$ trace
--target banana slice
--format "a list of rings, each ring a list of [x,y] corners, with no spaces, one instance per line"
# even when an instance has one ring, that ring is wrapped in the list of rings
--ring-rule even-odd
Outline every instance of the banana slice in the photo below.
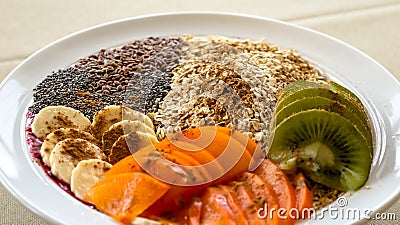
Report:
[[[91,123],[89,119],[84,116],[81,112],[72,108],[67,107],[63,106],[48,106],[39,111],[40,112],[36,115],[32,125],[32,130],[34,134],[42,140],[50,133],[60,128],[76,128],[84,131],[89,130]]]
[[[88,160],[83,160],[78,163],[76,167],[72,170],[71,181],[71,191],[80,199],[84,200],[86,194],[92,186],[104,178],[104,173],[109,170],[112,166],[111,164],[100,159],[86,159]]]
[[[145,133],[147,133],[156,137],[156,136],[152,128],[148,127],[146,124],[141,121],[140,121],[121,120],[123,121],[118,122],[114,124],[105,132],[104,133],[102,139],[102,144],[103,150],[106,156],[108,156],[114,143],[118,140],[119,137],[125,134],[128,134],[135,131],[139,131]]]
[[[50,165],[52,173],[56,176],[69,184],[70,184],[72,171],[79,162],[86,159],[105,159],[105,155],[100,148],[86,140],[77,138],[79,139],[66,139],[62,141],[58,142],[51,152],[50,157]]]
[[[114,164],[126,157],[148,145],[158,142],[157,138],[154,136],[147,133],[144,133],[139,131],[136,131],[120,136],[117,140],[113,145],[111,149],[111,152],[108,158],[108,161],[112,164]]]
[[[131,109],[125,106],[110,105],[104,108],[95,114],[91,125],[91,129],[93,134],[96,138],[101,139],[104,132],[107,131],[112,124],[119,122],[123,120],[134,120],[141,121],[151,128],[154,129],[153,123],[149,117],[142,113]]]
[[[68,138],[76,139],[77,138],[83,139],[88,141],[98,146],[101,146],[98,140],[93,137],[90,133],[78,129],[72,128],[60,128],[51,133],[47,135],[41,147],[40,151],[42,158],[42,159],[45,164],[50,166],[50,156],[51,152],[57,143]]]

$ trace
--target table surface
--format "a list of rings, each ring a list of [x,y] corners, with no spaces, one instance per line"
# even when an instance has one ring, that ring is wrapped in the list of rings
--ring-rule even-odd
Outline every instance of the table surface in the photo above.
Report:
[[[95,25],[118,19],[154,13],[185,11],[214,11],[250,14],[282,20],[301,25],[330,35],[346,42],[365,52],[386,67],[396,78],[400,80],[400,0],[340,0],[332,1],[310,0],[282,0],[278,1],[266,0],[221,0],[217,1],[209,0],[169,0],[167,4],[162,0],[122,0],[118,1],[100,0],[89,0],[85,1],[67,0],[55,1],[51,0],[33,1],[16,0],[12,1],[0,0],[0,7],[2,11],[0,15],[0,81],[4,79],[8,73],[24,59],[37,50],[50,43],[70,33]],[[0,224],[48,224],[26,209],[0,185]],[[397,220],[392,221],[374,221],[369,224],[400,224],[400,201],[397,202],[385,212],[396,213]]]

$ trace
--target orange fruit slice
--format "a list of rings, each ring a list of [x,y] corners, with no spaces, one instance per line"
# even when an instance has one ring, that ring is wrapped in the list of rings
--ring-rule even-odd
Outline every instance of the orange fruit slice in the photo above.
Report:
[[[203,201],[203,205],[201,213],[201,224],[211,224],[228,225],[232,225],[236,224],[234,218],[234,214],[228,205],[228,201],[226,197],[220,189],[215,187],[209,187],[202,196]]]
[[[257,209],[263,208],[264,210],[263,215],[266,215],[266,218],[260,218],[266,220],[266,224],[277,225],[283,223],[278,216],[277,211],[280,207],[279,200],[270,183],[269,183],[259,176],[251,173],[245,172],[242,176],[241,180],[250,190],[254,195],[257,200]],[[272,211],[273,215],[269,215],[271,209],[277,209]]]
[[[134,218],[140,214],[149,207],[169,190],[170,186],[157,180],[149,175],[139,172],[134,172],[130,173],[123,173],[110,176],[107,177],[93,186],[87,194],[87,200],[93,203],[101,211],[114,218],[115,219],[124,223],[129,223],[134,220]]]
[[[290,225],[296,223],[290,214],[291,210],[296,208],[296,193],[290,181],[284,172],[274,163],[268,159],[265,159],[262,164],[253,172],[270,184],[278,199],[280,207],[286,209],[286,211],[283,216],[287,218],[282,224]]]
[[[301,172],[299,172],[295,177],[294,179],[296,196],[297,202],[297,208],[299,213],[299,217],[302,218],[308,218],[310,215],[310,211],[313,207],[313,194],[311,190],[307,187],[305,178]]]
[[[112,168],[105,173],[105,177],[108,177],[114,175],[123,173],[138,172],[144,172],[140,165],[138,163],[132,155],[129,155],[112,166]]]

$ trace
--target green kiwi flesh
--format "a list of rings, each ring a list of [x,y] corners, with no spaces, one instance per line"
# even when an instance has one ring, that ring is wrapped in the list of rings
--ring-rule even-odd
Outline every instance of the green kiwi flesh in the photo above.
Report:
[[[359,116],[364,118],[362,119],[366,121],[366,124],[364,125],[368,126],[368,128],[371,132],[371,124],[365,110],[364,109],[363,103],[361,101],[355,94],[346,88],[335,82],[332,81],[328,84],[330,85],[329,89],[336,93],[337,93],[345,98],[354,105],[360,109],[361,113]]]
[[[289,84],[285,86],[280,96],[279,95],[279,99],[283,99],[287,96],[292,94],[300,90],[308,88],[320,87],[322,86],[314,82],[304,81],[297,81],[295,82],[289,83]],[[278,103],[279,105],[279,102]]]
[[[268,153],[268,157],[273,161],[284,167],[289,165],[301,170],[309,177],[317,182],[336,189],[343,191],[355,190],[364,184],[368,178],[372,157],[372,147],[367,143],[362,135],[353,125],[348,119],[336,113],[327,111],[323,109],[309,109],[311,110],[302,111],[285,118],[273,131],[273,138]]]
[[[368,126],[369,125],[369,121],[365,114],[364,108],[356,104],[343,96],[339,93],[336,93],[326,88],[322,87],[314,87],[302,89],[287,96],[279,100],[276,106],[276,112],[280,111],[284,107],[289,104],[299,99],[319,96],[324,97],[337,101],[346,106],[349,110],[353,111],[356,115],[360,117],[364,124]]]
[[[314,97],[304,98],[298,99],[285,106],[280,110],[276,112],[275,119],[275,125],[277,126],[286,118],[296,113],[312,109],[323,109],[330,112],[334,112],[348,119],[352,124],[362,135],[367,142],[369,146],[373,145],[369,126],[355,113],[347,107],[338,101],[332,100],[328,98],[318,96]]]
[[[354,93],[350,91],[346,88],[339,84],[333,81],[330,81],[329,84],[329,88],[336,93],[337,93],[343,96],[350,101],[357,105],[358,107],[363,108],[363,105],[361,101]]]

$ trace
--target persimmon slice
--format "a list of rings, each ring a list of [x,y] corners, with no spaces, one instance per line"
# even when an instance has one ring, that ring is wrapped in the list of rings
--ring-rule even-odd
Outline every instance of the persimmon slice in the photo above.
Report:
[[[297,208],[299,213],[299,217],[302,218],[307,218],[310,216],[309,213],[313,206],[313,195],[312,191],[308,188],[306,184],[306,180],[302,173],[301,172],[295,175],[294,180],[295,188],[297,203]]]
[[[235,131],[230,128],[226,127],[216,126],[218,132],[223,133],[227,135],[236,140],[244,146],[251,156],[251,159],[248,170],[251,171],[255,170],[265,158],[265,154],[263,150],[261,148],[253,139],[246,135],[236,130]]]
[[[244,185],[239,183],[240,184],[235,184],[235,191],[237,195],[238,200],[242,209],[243,209],[245,214],[246,214],[250,224],[255,225],[265,225],[265,220],[260,219],[257,213],[258,209],[259,209],[254,202],[255,197],[253,193],[249,190]]]
[[[251,156],[244,146],[235,139],[224,133],[216,131],[216,127],[201,127],[199,128],[192,128],[184,131],[179,135],[169,138],[170,142],[178,141],[197,146],[206,146],[205,150],[209,152],[222,167],[224,170],[219,174],[211,174],[210,176],[213,178],[211,182],[205,183],[195,186],[183,186],[173,185],[169,191],[144,213],[146,215],[159,215],[164,212],[174,210],[181,209],[183,205],[191,201],[191,196],[198,194],[206,188],[210,186],[226,183],[233,180],[241,173],[248,170],[249,164],[251,160]],[[208,141],[211,136],[209,134],[214,133],[214,136],[211,142],[207,144]],[[205,137],[205,142],[203,142],[202,137]],[[201,134],[207,134],[206,136],[201,136]],[[206,168],[207,172],[211,172]],[[184,135],[188,137],[181,137]]]
[[[197,174],[201,176],[197,178],[198,181],[202,180],[202,181],[206,183],[206,182],[210,181],[211,177],[209,176],[208,172],[205,167],[203,167],[201,163],[190,155],[185,152],[174,149],[173,149],[171,145],[168,146],[171,148],[159,148],[159,146],[156,146],[157,149],[164,158],[170,161],[179,165],[186,166],[188,166],[192,174]]]
[[[273,189],[279,201],[280,207],[286,209],[285,213],[281,216],[284,220],[284,224],[294,224],[295,222],[292,217],[289,213],[294,209],[296,209],[296,194],[292,184],[286,175],[276,164],[266,158],[262,163],[254,172],[256,174],[269,183]]]
[[[203,206],[201,212],[201,224],[209,224],[230,225],[234,225],[236,224],[232,210],[228,207],[228,201],[226,197],[220,189],[215,187],[209,187],[206,191],[202,196],[203,202]]]
[[[147,174],[139,172],[133,172],[131,173],[123,173],[110,176],[107,177],[93,186],[87,194],[87,200],[93,203],[100,210],[115,219],[124,223],[130,223],[137,216],[149,207],[158,199],[164,195],[170,188],[170,185],[161,182]]]
[[[249,223],[248,218],[244,211],[241,207],[236,192],[233,191],[232,188],[224,185],[219,185],[218,187],[223,191],[226,197],[228,204],[234,215],[234,218],[237,224],[248,225]]]
[[[193,158],[201,164],[204,171],[205,169],[208,176],[210,182],[214,177],[219,177],[220,174],[223,174],[224,170],[220,164],[216,161],[214,156],[209,152],[205,149],[200,149],[196,146],[192,144],[186,142],[175,140],[171,140],[166,138],[160,142],[153,145],[160,151],[179,152],[185,154]]]
[[[196,197],[192,199],[194,200],[193,201],[190,205],[187,212],[187,215],[189,222],[190,225],[200,225],[201,213],[201,211],[203,203],[201,198],[197,197]]]
[[[254,203],[255,201],[258,212],[261,208],[262,213],[262,218],[265,215],[265,218],[260,219],[265,219],[267,224],[275,225],[282,224],[278,216],[277,212],[280,208],[278,199],[271,185],[259,176],[253,173],[245,172],[241,178],[241,182],[243,182],[251,191],[255,195]],[[276,210],[270,210],[274,208]]]
[[[144,172],[140,165],[137,162],[132,155],[129,155],[112,166],[112,168],[105,173],[105,177],[123,173],[136,172]]]
[[[230,181],[235,176],[240,173],[248,170],[252,157],[246,148],[246,144],[243,144],[228,134],[225,128],[210,126],[203,127],[197,127],[182,131],[182,133],[173,138],[180,141],[185,141],[196,146],[203,146],[210,154],[214,156],[218,163],[222,166],[225,171],[221,174],[217,174],[212,178],[219,178],[216,183]]]

